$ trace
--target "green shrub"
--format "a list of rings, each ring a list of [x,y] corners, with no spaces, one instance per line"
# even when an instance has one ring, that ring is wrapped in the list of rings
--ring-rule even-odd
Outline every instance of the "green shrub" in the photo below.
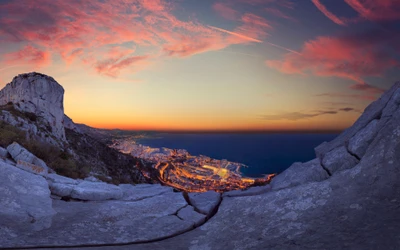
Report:
[[[23,131],[9,124],[2,121],[0,121],[0,146],[5,147],[6,147],[15,141],[20,142],[21,142],[21,144],[25,143],[26,139],[26,133]]]
[[[73,156],[66,152],[51,144],[43,142],[33,139],[28,140],[24,131],[17,128],[3,121],[0,121],[0,146],[6,147],[14,142],[18,143],[24,147],[30,152],[36,156],[41,159],[51,168],[57,172],[57,173],[74,179],[87,177],[90,172],[90,167],[86,166],[79,166]]]

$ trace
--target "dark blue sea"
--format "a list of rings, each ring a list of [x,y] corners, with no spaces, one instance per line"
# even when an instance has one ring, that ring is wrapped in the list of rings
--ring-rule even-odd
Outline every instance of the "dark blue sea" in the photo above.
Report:
[[[174,149],[186,149],[191,155],[203,155],[218,159],[226,159],[230,161],[242,163],[249,167],[241,169],[243,175],[250,177],[261,177],[265,174],[278,173],[286,169],[294,162],[305,162],[315,158],[314,148],[325,141],[329,141],[335,138],[338,134],[173,134],[162,133],[150,138],[140,139],[138,143],[152,147],[164,147]]]

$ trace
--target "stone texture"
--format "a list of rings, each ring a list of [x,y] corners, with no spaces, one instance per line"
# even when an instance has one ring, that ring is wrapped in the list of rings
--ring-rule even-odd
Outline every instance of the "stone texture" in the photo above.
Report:
[[[377,119],[388,116],[398,107],[392,97],[399,88],[400,90],[400,82],[396,82],[390,89],[383,94],[380,98],[369,105],[364,111],[364,112],[354,124],[354,125],[347,129],[332,141],[323,143],[315,148],[315,151],[318,158],[322,158],[324,154],[325,154],[334,149],[343,145],[360,130],[369,124],[372,120]]]
[[[34,164],[29,163],[19,160],[18,159],[16,166],[17,167],[23,170],[27,171],[31,173],[40,175],[46,177],[48,174],[48,169],[42,167]]]
[[[0,246],[5,247],[13,247],[22,248],[28,246],[64,246],[102,244],[106,242],[118,243],[141,242],[161,239],[185,232],[192,229],[195,222],[204,215],[197,216],[192,213],[187,217],[183,216],[184,212],[181,210],[188,206],[181,193],[170,192],[156,197],[142,200],[140,202],[120,201],[82,202],[66,202],[58,200],[53,200],[53,206],[57,213],[54,217],[52,225],[50,228],[39,231],[17,231],[9,230],[7,231],[0,227]],[[177,216],[180,210],[182,218]],[[12,238],[12,233],[16,236]]]
[[[129,201],[136,201],[155,196],[164,194],[173,191],[173,188],[165,186],[161,186],[160,184],[140,184],[136,185],[124,184],[119,185],[119,186],[123,192],[123,195],[122,200]]]
[[[272,179],[271,184],[273,190],[291,187],[304,184],[311,182],[316,182],[324,180],[329,177],[328,173],[322,167],[319,159],[315,159],[305,163],[295,163],[287,169]]]
[[[348,149],[352,154],[357,155],[358,158],[361,158],[365,153],[369,145],[372,141],[374,137],[377,132],[377,126],[379,122],[379,120],[375,119],[370,122],[366,127],[362,129],[358,132],[349,140]]]
[[[66,128],[72,130],[78,133],[82,133],[81,129],[75,124],[71,118],[66,115],[65,114],[63,118],[63,122],[64,128]]]
[[[188,195],[190,202],[195,208],[198,211],[203,214],[207,215],[207,216],[211,214],[214,209],[215,208],[216,208],[219,203],[221,199],[221,195],[219,193],[212,191],[207,191],[209,192],[199,193],[189,193]]]
[[[342,170],[351,168],[357,165],[358,161],[355,157],[349,154],[345,146],[341,146],[341,147],[335,149],[327,153],[324,157],[322,161],[322,166],[327,169],[330,173],[330,174],[334,174],[334,173]]]
[[[82,181],[77,185],[75,185],[71,193],[71,197],[75,199],[84,200],[96,201],[107,200],[113,200],[111,199],[117,200],[122,198],[123,194],[122,190],[117,186],[101,182]]]
[[[72,179],[67,177],[52,173],[53,174],[50,174],[46,177],[48,181],[52,182],[53,183],[69,184],[73,184],[75,185],[79,183],[80,181]]]
[[[0,105],[4,105],[10,102],[16,104],[15,107],[22,111],[34,113],[50,123],[49,124],[53,128],[52,134],[57,138],[63,141],[66,141],[64,127],[63,125],[64,115],[63,101],[64,91],[63,87],[56,82],[52,77],[36,73],[28,73],[15,76],[11,83],[7,84],[0,92]]]
[[[50,170],[44,161],[35,156],[23,147],[17,143],[15,142],[7,146],[7,150],[11,156],[16,162],[20,161],[35,165],[40,167],[44,169],[48,172]]]
[[[248,189],[244,190],[235,190],[226,192],[222,194],[222,197],[233,197],[246,196],[250,196],[262,194],[267,192],[271,190],[271,185],[265,185],[267,186],[262,186],[252,187]]]
[[[5,148],[1,147],[0,148],[0,157],[5,158],[8,156],[8,152]]]
[[[197,226],[205,222],[206,218],[207,217],[203,214],[197,213],[192,206],[187,206],[179,210],[177,216],[181,219],[185,221],[188,221],[193,223],[193,226]]]
[[[52,207],[52,202],[50,198],[50,193],[47,182],[43,177],[29,173],[0,161],[0,177],[1,181],[0,186],[0,191],[1,195],[0,202],[0,247],[4,246],[2,243],[4,235],[4,232],[11,231],[25,230],[36,231],[50,227],[52,218],[55,213]]]
[[[76,186],[76,185],[71,184],[59,183],[50,183],[49,186],[50,190],[52,195],[55,195],[61,197],[71,197],[72,192]]]

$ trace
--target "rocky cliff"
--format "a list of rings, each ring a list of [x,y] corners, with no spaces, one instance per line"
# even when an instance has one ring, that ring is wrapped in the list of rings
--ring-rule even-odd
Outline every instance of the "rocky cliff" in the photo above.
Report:
[[[19,166],[8,157],[5,149],[0,149],[0,175],[2,192],[0,202],[0,247],[24,248],[29,247],[75,247],[79,249],[90,246],[99,249],[188,249],[195,250],[232,249],[236,250],[259,249],[400,249],[400,83],[396,83],[389,91],[369,106],[355,124],[331,142],[324,143],[316,148],[316,158],[306,163],[296,163],[273,179],[269,186],[255,187],[242,191],[232,191],[221,194],[210,192],[193,194],[175,192],[170,188],[157,185],[113,185],[85,180],[75,180],[52,174],[44,176],[27,171],[27,166]],[[15,145],[7,148],[10,152],[15,151]],[[75,202],[66,202],[70,197]]]
[[[5,105],[9,103],[13,103],[15,108],[19,110],[19,111],[32,113],[48,122],[51,127],[53,136],[62,141],[66,141],[66,140],[63,122],[64,118],[64,109],[63,105],[64,91],[63,87],[59,84],[51,77],[41,74],[33,72],[34,73],[21,74],[16,77],[0,91],[0,105]]]
[[[109,148],[106,144],[94,138],[82,131],[80,127],[90,128],[83,125],[78,126],[65,114],[63,106],[64,90],[53,78],[42,74],[33,72],[18,75],[0,91],[0,146],[6,147],[15,141],[40,156],[48,165],[50,169],[73,178],[84,178],[88,175],[94,175],[116,183],[140,183],[149,181],[142,174],[139,168],[146,165],[138,159],[121,153],[114,149]]]

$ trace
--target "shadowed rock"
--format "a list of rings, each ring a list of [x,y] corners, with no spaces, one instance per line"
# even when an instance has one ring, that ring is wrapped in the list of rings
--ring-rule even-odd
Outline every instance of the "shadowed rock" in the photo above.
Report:
[[[354,156],[350,155],[345,146],[341,146],[341,147],[335,149],[327,153],[324,157],[322,161],[322,165],[328,170],[330,174],[332,174],[341,170],[348,169],[353,167],[357,165],[358,161]]]
[[[290,167],[284,171],[280,174],[273,178],[271,182],[272,190],[276,190],[286,188],[303,184],[311,182],[316,182],[324,180],[329,177],[328,173],[323,169],[318,158],[313,160],[305,163],[295,163]]]
[[[6,237],[10,237],[10,235],[4,235],[9,230],[16,230],[15,238],[18,234],[19,236],[18,230],[31,230],[32,232],[41,230],[50,227],[51,225],[52,218],[55,213],[52,207],[52,202],[50,198],[50,192],[46,180],[40,176],[32,174],[0,161],[0,177],[1,181],[0,190],[1,195],[0,202],[0,243]]]
[[[212,191],[207,191],[209,192],[199,193],[189,193],[188,196],[191,204],[201,213],[206,215],[210,215],[211,213],[216,207],[219,203],[221,199],[221,195],[219,193]]]

